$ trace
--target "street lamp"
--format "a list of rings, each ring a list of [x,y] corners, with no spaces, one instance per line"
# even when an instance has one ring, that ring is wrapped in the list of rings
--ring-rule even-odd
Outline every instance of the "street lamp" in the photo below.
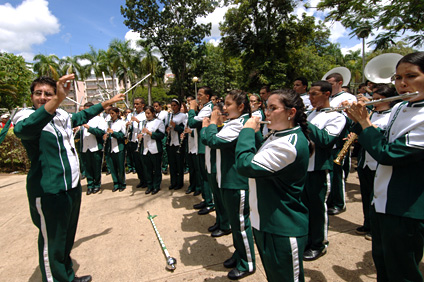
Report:
[[[195,77],[192,78],[193,83],[194,81],[195,87],[195,97],[197,101],[197,83],[199,80],[199,78],[195,76]]]

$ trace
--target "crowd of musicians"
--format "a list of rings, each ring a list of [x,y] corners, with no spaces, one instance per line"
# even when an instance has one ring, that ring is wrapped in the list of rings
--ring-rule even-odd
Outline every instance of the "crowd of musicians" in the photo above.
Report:
[[[269,281],[304,281],[303,261],[315,260],[326,254],[329,244],[328,231],[329,217],[346,211],[345,186],[350,163],[350,153],[341,156],[343,162],[334,164],[347,139],[357,137],[358,173],[362,198],[364,222],[356,231],[372,242],[372,254],[377,272],[377,281],[424,281],[418,266],[423,256],[424,236],[424,51],[406,55],[397,63],[394,84],[363,84],[355,96],[342,89],[344,83],[342,74],[332,73],[323,80],[310,83],[303,77],[295,79],[293,89],[270,91],[268,86],[261,87],[258,94],[231,89],[221,101],[208,86],[199,88],[196,99],[190,96],[184,102],[174,98],[167,106],[158,101],[149,107],[141,97],[133,100],[134,109],[126,109],[123,113],[119,108],[109,106],[100,114],[74,129],[76,147],[79,153],[82,174],[87,178],[87,195],[96,194],[101,188],[101,175],[102,167],[113,176],[113,192],[126,190],[126,173],[136,173],[139,180],[138,188],[146,188],[145,193],[154,195],[161,190],[162,174],[170,172],[170,190],[184,188],[184,174],[189,172],[189,185],[186,189],[185,194],[201,195],[203,200],[194,206],[200,215],[216,212],[216,223],[207,229],[214,238],[231,234],[235,251],[223,264],[229,269],[228,278],[237,280],[256,272],[254,244],[255,242]],[[365,102],[418,91],[416,96],[394,102],[382,102],[368,107]],[[346,108],[342,111],[330,111],[342,105]],[[96,106],[91,103],[86,103],[84,109]]]

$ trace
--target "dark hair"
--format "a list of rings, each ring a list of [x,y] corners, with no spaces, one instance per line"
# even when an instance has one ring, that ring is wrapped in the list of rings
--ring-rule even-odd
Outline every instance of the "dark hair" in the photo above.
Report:
[[[119,108],[115,107],[111,107],[109,111],[113,111],[119,115],[120,111]]]
[[[192,99],[196,99],[191,95],[190,95],[186,97],[186,99],[191,98]]]
[[[141,104],[145,104],[143,105],[147,104],[145,103],[145,99],[140,97],[137,97],[133,99],[133,101],[138,100],[140,100]]]
[[[212,89],[208,86],[202,86],[204,87],[200,87],[199,90],[203,89],[205,95],[209,95],[209,99],[207,100],[210,100],[213,94]]]
[[[351,93],[351,90],[349,86],[342,86],[342,90],[343,88],[347,90],[346,91],[347,93]]]
[[[311,87],[316,87],[314,86],[320,87],[320,91],[323,92],[330,92],[331,95],[332,91],[332,85],[328,81],[322,80],[321,81],[317,81],[311,84]]]
[[[366,83],[362,83],[358,85],[358,89],[363,88],[361,87],[365,87],[368,85]]]
[[[223,113],[223,111],[224,103],[222,102],[216,102],[218,103],[214,106],[214,110],[216,108],[218,108],[221,113]]]
[[[88,102],[84,104],[84,107],[88,108],[94,105],[92,102]]]
[[[148,110],[153,114],[153,119],[156,118],[155,111],[154,107],[152,106],[145,106],[143,110],[145,111]]]
[[[174,99],[171,100],[171,105],[173,101],[174,102],[178,104],[178,105],[182,105],[181,104],[179,100],[174,98]]]
[[[265,92],[270,92],[270,87],[267,85],[265,85],[261,87],[261,90],[264,89],[267,91]]]
[[[297,78],[293,81],[297,81],[297,80],[301,81],[302,85],[307,86],[308,86],[308,80],[304,77],[299,77]]]
[[[307,116],[305,113],[305,106],[302,99],[298,93],[291,89],[280,89],[278,90],[273,90],[270,95],[270,97],[273,95],[278,95],[280,103],[284,105],[286,109],[296,108],[296,113],[294,119],[294,124],[300,126],[305,136],[309,142],[309,151],[311,156],[314,151],[314,146],[312,142],[309,137],[309,132],[307,122]]]
[[[386,97],[390,97],[397,96],[397,94],[395,88],[383,83],[379,83],[374,85],[372,90],[373,92],[383,96]]]
[[[235,90],[231,90],[227,95],[227,97],[229,96],[236,102],[237,106],[243,104],[244,106],[242,114],[248,113],[250,118],[251,114],[251,110],[250,103],[248,96],[246,92],[238,89],[233,89]]]
[[[424,52],[414,52],[416,53],[411,53],[407,55],[400,59],[396,66],[396,70],[400,64],[403,63],[409,63],[418,66],[421,72],[424,72]]]
[[[155,101],[151,104],[155,104],[156,103],[160,106],[162,106],[162,102],[158,101]]]
[[[324,79],[328,80],[332,78],[334,78],[336,82],[341,82],[339,81],[343,82],[343,76],[339,73],[333,73],[329,75]]]
[[[53,78],[45,76],[41,76],[41,77],[36,78],[32,83],[30,87],[31,95],[34,91],[34,89],[36,85],[48,85],[54,88],[54,93],[56,93],[56,80],[53,79]]]

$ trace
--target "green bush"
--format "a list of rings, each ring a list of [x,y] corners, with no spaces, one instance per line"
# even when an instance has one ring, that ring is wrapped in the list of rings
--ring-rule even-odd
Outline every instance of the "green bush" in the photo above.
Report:
[[[13,132],[13,128],[10,128],[4,140],[0,145],[0,172],[12,172],[16,171],[27,172],[30,167],[30,162],[25,149],[21,142],[19,138],[17,138]]]

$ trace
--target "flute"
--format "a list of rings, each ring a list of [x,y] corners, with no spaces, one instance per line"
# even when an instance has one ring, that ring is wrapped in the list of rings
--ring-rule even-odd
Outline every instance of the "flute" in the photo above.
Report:
[[[394,101],[399,100],[403,100],[401,99],[412,97],[418,95],[419,93],[417,90],[416,92],[408,93],[396,96],[384,98],[376,100],[370,101],[363,104],[366,106],[373,105],[381,103]],[[325,113],[327,113],[337,111],[342,111],[350,108],[350,105],[346,106],[336,107],[326,110]]]
[[[259,124],[271,124],[271,121],[265,121],[267,120],[263,121],[259,121]]]

